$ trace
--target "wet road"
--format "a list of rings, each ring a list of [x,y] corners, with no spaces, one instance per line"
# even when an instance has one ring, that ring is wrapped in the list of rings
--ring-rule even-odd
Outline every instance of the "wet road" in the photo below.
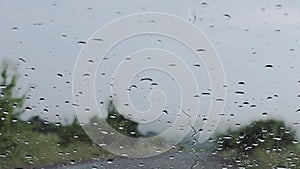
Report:
[[[64,169],[95,169],[99,168],[112,169],[131,169],[135,168],[148,169],[164,169],[168,168],[181,169],[195,168],[200,169],[209,169],[228,168],[228,169],[232,168],[237,169],[235,168],[239,168],[231,162],[227,161],[222,158],[209,154],[202,153],[197,155],[190,153],[167,153],[156,156],[142,159],[122,158],[120,157],[112,159],[100,159],[91,161],[72,164],[56,166],[51,168],[46,168],[49,169],[55,168]]]

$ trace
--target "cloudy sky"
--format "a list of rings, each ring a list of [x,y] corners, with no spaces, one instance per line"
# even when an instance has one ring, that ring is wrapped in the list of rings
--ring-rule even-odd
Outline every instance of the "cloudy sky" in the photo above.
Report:
[[[227,96],[224,115],[219,126],[237,126],[236,124],[246,124],[255,119],[263,119],[273,117],[283,119],[300,133],[300,110],[300,95],[300,79],[299,75],[300,69],[299,45],[300,29],[300,2],[291,1],[227,1],[174,0],[154,1],[139,0],[125,1],[112,0],[106,1],[87,0],[83,1],[38,1],[30,0],[26,1],[9,0],[1,2],[0,11],[1,59],[8,58],[17,63],[20,71],[20,86],[24,90],[30,86],[35,86],[30,92],[30,98],[26,103],[33,109],[26,112],[25,118],[34,115],[40,114],[51,121],[55,120],[62,121],[66,118],[71,119],[75,115],[72,103],[72,77],[77,57],[84,44],[79,42],[86,42],[92,34],[104,25],[123,16],[140,12],[160,12],[172,14],[182,18],[201,29],[204,34],[211,40],[218,53],[224,68],[227,82]],[[134,39],[125,46],[118,49],[120,54],[124,50],[138,45],[138,39]],[[164,46],[170,50],[179,51],[179,45],[171,42]],[[206,88],[207,83],[204,72],[196,77],[202,79],[203,87]],[[144,47],[151,43],[151,37],[145,36],[143,42]],[[39,99],[45,97],[45,102]]]

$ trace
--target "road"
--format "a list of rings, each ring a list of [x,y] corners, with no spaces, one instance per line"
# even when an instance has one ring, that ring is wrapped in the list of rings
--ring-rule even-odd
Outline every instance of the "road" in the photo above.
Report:
[[[45,169],[59,168],[57,169],[96,169],[100,168],[111,169],[132,169],[136,168],[145,169],[167,169],[165,168],[184,169],[194,168],[199,169],[216,169],[220,168],[221,169],[230,168],[234,169],[239,168],[231,162],[227,161],[222,158],[209,154],[205,153],[198,154],[198,156],[192,153],[167,153],[156,156],[147,158],[138,159],[126,158],[119,157],[112,159],[100,159],[83,162],[57,166],[48,168]]]

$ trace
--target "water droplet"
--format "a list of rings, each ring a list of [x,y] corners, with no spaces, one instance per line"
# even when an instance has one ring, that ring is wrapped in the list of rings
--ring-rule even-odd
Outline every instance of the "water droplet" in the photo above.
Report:
[[[26,60],[22,58],[19,58],[17,59],[25,63],[26,61]]]
[[[273,68],[273,65],[272,64],[269,64],[265,65],[265,68]]]
[[[245,94],[244,91],[236,91],[235,93],[239,95],[244,95]]]
[[[96,38],[92,40],[102,42],[103,40],[104,39]]]
[[[44,24],[42,23],[35,23],[32,25],[37,26],[42,26]]]
[[[107,162],[108,164],[112,164],[113,163],[113,159],[108,159]]]
[[[276,29],[275,32],[276,33],[280,33],[282,31],[280,29]]]
[[[200,48],[195,51],[200,52],[207,51],[205,49],[201,48]]]
[[[31,111],[33,109],[30,107],[25,107],[26,112],[27,111]]]
[[[192,66],[199,67],[200,67],[200,64],[195,64]]]
[[[238,82],[239,85],[245,85],[245,82],[243,81]]]
[[[172,155],[168,158],[172,160],[175,159],[175,156]]]
[[[208,4],[206,2],[202,2],[204,3],[201,3],[202,8],[203,7],[207,7]]]
[[[64,76],[60,73],[57,73],[57,76],[61,78]]]
[[[232,17],[228,14],[224,14],[223,16],[224,16],[226,20],[230,20],[231,18]]]
[[[139,80],[141,81],[154,81],[150,78],[143,78],[141,79]]]
[[[76,43],[81,44],[86,44],[86,42],[84,41],[79,41]]]
[[[207,92],[204,92],[200,94],[208,96],[211,94]]]
[[[276,9],[282,9],[282,5],[280,4],[278,4],[274,7],[276,7]]]

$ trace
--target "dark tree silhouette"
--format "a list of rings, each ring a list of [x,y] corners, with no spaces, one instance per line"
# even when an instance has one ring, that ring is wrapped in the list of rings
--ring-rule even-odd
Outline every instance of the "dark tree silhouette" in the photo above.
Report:
[[[293,143],[295,139],[295,132],[290,128],[286,126],[284,122],[279,120],[270,119],[268,120],[263,120],[255,121],[248,125],[237,130],[229,130],[224,134],[218,135],[219,150],[223,151],[224,150],[229,150],[233,149],[237,150],[240,155],[252,153],[254,149],[259,147],[265,149],[271,149],[284,148]]]
[[[3,61],[0,69],[1,73],[0,82],[0,131],[1,135],[0,140],[1,144],[0,148],[3,150],[7,150],[15,147],[15,143],[10,140],[12,136],[10,135],[10,131],[15,130],[18,126],[19,115],[23,112],[24,112],[23,106],[25,99],[25,95],[24,93],[21,97],[16,95],[17,85],[16,87],[17,79],[17,74],[9,63],[8,61]],[[8,71],[12,69],[14,71],[12,75],[11,76]]]
[[[106,120],[111,127],[117,131],[127,136],[138,138],[136,137],[142,137],[142,135],[138,130],[138,123],[133,121],[128,118],[126,118],[118,112],[112,100],[110,100],[108,104],[108,109],[107,107],[108,112],[108,116],[107,116]]]

